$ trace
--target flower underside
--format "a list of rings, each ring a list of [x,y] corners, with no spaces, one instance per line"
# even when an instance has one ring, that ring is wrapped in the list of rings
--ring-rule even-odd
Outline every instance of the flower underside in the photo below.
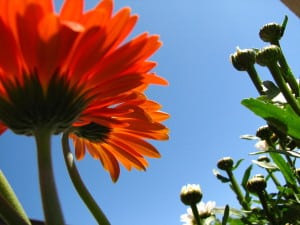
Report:
[[[71,131],[79,137],[87,139],[92,142],[103,142],[107,138],[109,133],[111,130],[111,128],[106,127],[102,125],[94,123],[91,123],[86,125],[78,127],[73,127]]]
[[[62,132],[72,124],[79,116],[82,111],[87,105],[87,101],[84,94],[78,95],[77,88],[70,86],[63,76],[59,76],[57,72],[53,75],[46,90],[43,89],[36,73],[32,75],[25,75],[22,84],[19,80],[14,81],[2,80],[1,82],[6,93],[6,95],[0,97],[0,120],[8,127],[17,134],[32,135],[39,129],[49,129],[54,135]]]

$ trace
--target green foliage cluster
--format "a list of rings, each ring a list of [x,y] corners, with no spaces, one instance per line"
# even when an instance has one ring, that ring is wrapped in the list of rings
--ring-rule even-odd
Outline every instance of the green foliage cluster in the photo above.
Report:
[[[282,24],[270,23],[262,27],[258,34],[264,42],[268,42],[267,46],[261,49],[238,49],[231,57],[232,64],[238,71],[246,71],[258,92],[260,97],[254,98],[250,98],[242,100],[242,104],[266,122],[266,125],[258,129],[256,134],[252,136],[243,136],[244,139],[254,139],[262,144],[263,148],[258,151],[250,154],[258,156],[257,160],[253,160],[251,165],[244,171],[242,179],[238,181],[235,175],[236,170],[239,169],[243,159],[233,163],[233,159],[227,157],[220,160],[217,165],[220,170],[214,170],[214,176],[223,183],[228,184],[235,194],[240,205],[240,209],[234,209],[227,205],[223,208],[214,208],[207,217],[197,220],[191,220],[190,224],[203,225],[224,225],[228,224],[233,225],[251,224],[266,225],[295,225],[300,224],[300,169],[296,166],[300,156],[299,150],[300,146],[300,89],[299,82],[292,72],[286,60],[281,47],[279,41],[283,36],[287,23],[287,18],[286,16]],[[263,66],[267,68],[272,76],[271,80],[262,81],[256,70],[256,66]],[[254,167],[260,167],[265,175],[257,174],[253,176],[252,172]]]

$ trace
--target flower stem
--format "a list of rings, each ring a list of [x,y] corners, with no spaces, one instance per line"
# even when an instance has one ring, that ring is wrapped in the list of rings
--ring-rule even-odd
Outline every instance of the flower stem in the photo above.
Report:
[[[244,209],[248,211],[249,209],[250,211],[250,208],[246,201],[245,202],[245,198],[236,180],[234,175],[233,174],[231,170],[226,170],[227,173],[231,182],[232,188],[237,196],[237,198],[239,202],[243,208]]]
[[[39,178],[41,195],[43,207],[46,223],[48,225],[61,225],[65,224],[56,189],[52,165],[51,152],[51,132],[46,129],[40,129],[35,132],[35,138],[37,146],[38,162]]]
[[[299,104],[290,91],[281,73],[281,71],[276,63],[275,63],[271,65],[268,65],[268,67],[275,81],[276,82],[285,98],[292,108],[297,115],[300,115],[300,108]]]
[[[282,73],[287,83],[290,85],[291,89],[297,98],[298,96],[299,98],[299,86],[296,79],[289,66],[284,55],[281,49],[281,56],[278,61],[280,66],[282,70]],[[279,41],[274,41],[276,42],[272,42],[270,43],[276,45],[281,48]]]
[[[263,90],[263,86],[259,76],[256,70],[255,69],[254,65],[251,65],[247,70],[248,73],[259,94],[262,95],[264,95],[265,94]]]
[[[196,204],[191,204],[191,208],[195,219],[197,225],[201,225],[201,221],[198,210]]]
[[[278,188],[282,187],[281,186],[280,182],[278,180],[274,175],[273,171],[269,169],[266,169],[269,175],[276,186]]]
[[[271,213],[269,208],[268,205],[266,197],[266,195],[265,191],[262,191],[257,193],[261,203],[263,207],[263,209],[266,215],[267,216],[271,223],[271,225],[277,225],[277,223],[275,217],[274,213],[275,212]]]
[[[65,162],[69,173],[69,175],[77,192],[97,221],[99,225],[110,225],[110,223],[101,209],[93,198],[91,194],[89,192],[81,178],[74,161],[73,154],[71,153],[68,141],[68,133],[64,133],[62,139],[62,143]]]
[[[23,208],[17,198],[13,190],[1,170],[0,171],[0,206],[1,218],[9,224],[27,225],[31,225],[31,224]]]

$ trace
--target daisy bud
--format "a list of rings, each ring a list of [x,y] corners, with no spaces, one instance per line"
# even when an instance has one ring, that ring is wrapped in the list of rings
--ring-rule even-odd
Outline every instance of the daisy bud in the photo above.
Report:
[[[190,205],[188,206],[194,205],[201,201],[202,197],[202,192],[200,186],[195,184],[190,184],[183,186],[181,190],[180,196],[181,200],[185,205]]]
[[[288,150],[292,150],[296,148],[297,148],[297,145],[296,141],[292,140],[288,140],[290,141],[288,142],[286,148],[287,146]]]
[[[255,52],[253,49],[246,49],[242,50],[238,48],[237,47],[237,51],[233,54],[230,56],[231,62],[235,68],[236,69],[240,71],[246,71],[255,64],[256,53]]]
[[[259,193],[263,191],[264,189],[265,191],[266,185],[266,181],[263,175],[259,174],[257,176],[256,174],[253,178],[249,179],[246,185],[246,189],[247,188],[249,192],[255,193]]]
[[[220,159],[217,164],[217,167],[222,170],[227,171],[227,170],[231,170],[233,166],[233,159],[230,157],[225,157],[221,159]]]
[[[297,177],[300,177],[300,168],[296,168],[295,173]]]
[[[256,55],[256,61],[259,65],[264,66],[268,66],[276,64],[279,59],[281,56],[281,51],[280,47],[279,47],[275,45],[271,45],[266,47],[265,47],[258,51]]]
[[[260,29],[259,34],[260,38],[265,42],[274,43],[278,42],[281,38],[283,33],[283,30],[281,25],[276,23],[269,23],[265,25]]]
[[[267,125],[266,125],[259,127],[257,131],[256,132],[256,136],[258,137],[262,140],[270,140],[271,138],[274,134],[273,130]]]

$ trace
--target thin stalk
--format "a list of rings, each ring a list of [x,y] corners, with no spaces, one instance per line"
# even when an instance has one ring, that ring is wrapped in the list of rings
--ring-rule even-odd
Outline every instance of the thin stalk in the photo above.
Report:
[[[45,219],[47,225],[65,225],[64,220],[57,193],[56,188],[53,171],[52,165],[51,148],[51,132],[46,129],[39,129],[35,134],[35,138],[37,146],[38,162],[39,178],[41,194],[42,201]]]
[[[276,219],[274,215],[276,214],[271,212],[270,211],[270,210],[267,203],[266,195],[265,191],[262,191],[257,193],[261,203],[263,207],[263,209],[267,217],[271,223],[271,225],[277,225]]]
[[[195,220],[195,221],[197,225],[201,225],[201,221],[198,210],[196,204],[192,204],[191,207]]]
[[[285,79],[288,83],[296,97],[299,97],[299,86],[295,77],[290,68],[285,57],[281,50],[281,56],[278,61],[283,73],[282,73]],[[270,43],[276,45],[281,48],[279,41],[274,41],[276,42],[272,42]]]
[[[256,70],[255,69],[254,65],[251,65],[247,70],[248,73],[253,83],[257,90],[260,95],[264,95],[263,87],[262,82],[260,79],[258,74]]]
[[[237,196],[237,198],[239,202],[244,209],[248,211],[251,210],[249,206],[245,200],[245,198],[236,180],[234,175],[233,174],[231,170],[228,170],[226,171],[229,177],[232,187],[233,190]]]
[[[281,185],[277,178],[275,177],[273,172],[271,171],[273,170],[267,169],[266,169],[269,175],[276,186],[278,188],[282,187],[281,186]]]
[[[92,214],[97,221],[99,225],[110,225],[110,223],[92,196],[89,192],[81,178],[74,161],[73,154],[71,153],[68,141],[68,133],[64,133],[62,139],[63,152],[66,166],[70,177],[77,192]]]
[[[295,98],[290,91],[281,73],[281,71],[277,64],[275,63],[271,65],[268,65],[268,69],[269,69],[275,81],[276,82],[285,98],[292,108],[296,114],[300,116],[300,108],[299,104]]]

